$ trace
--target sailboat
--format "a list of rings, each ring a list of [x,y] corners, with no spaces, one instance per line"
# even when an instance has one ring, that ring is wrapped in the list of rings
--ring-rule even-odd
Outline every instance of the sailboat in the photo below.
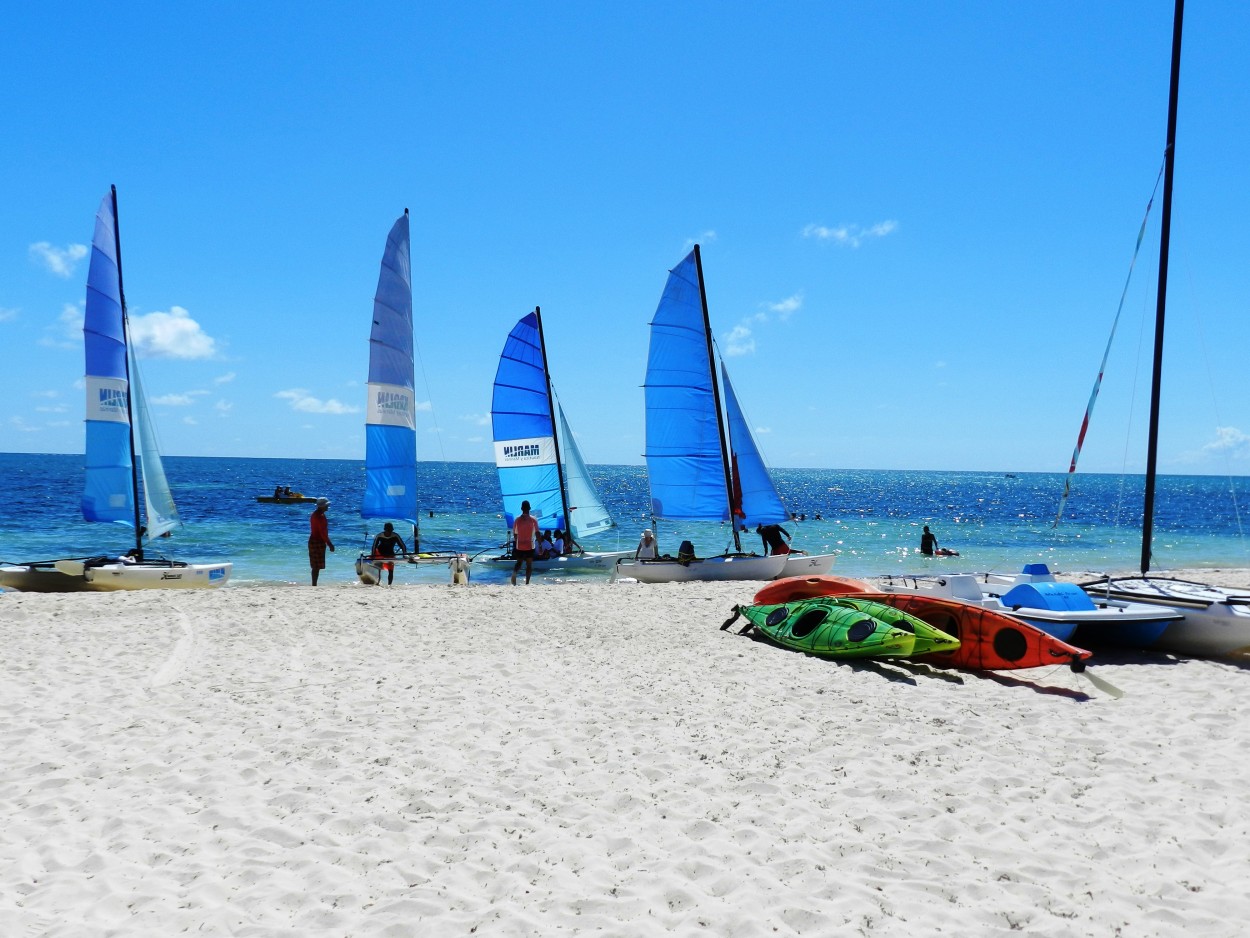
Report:
[[[367,392],[366,427],[365,491],[361,508],[361,518],[404,520],[412,524],[409,561],[449,562],[455,552],[419,553],[416,457],[415,386],[409,215],[407,208],[389,232],[381,263],[372,316]],[[362,581],[371,585],[380,582],[381,565],[367,549],[358,555],[355,570]]]
[[[612,518],[598,494],[551,383],[540,309],[521,318],[510,332],[502,350],[493,387],[492,423],[496,463],[509,536],[523,501],[528,501],[540,530],[561,531],[566,535],[566,553],[532,562],[532,569],[551,572],[610,571],[618,559],[631,556],[633,551],[587,551],[581,541],[616,528]],[[516,561],[511,555],[475,557],[473,561],[510,570]]]
[[[741,532],[755,526],[783,523],[789,517],[773,484],[744,417],[722,361],[718,370],[707,307],[699,246],[695,247],[670,273],[651,326],[646,381],[646,458],[653,516],[657,520],[729,522],[734,550],[703,558],[683,556],[618,561],[617,574],[646,582],[701,580],[767,580],[790,574],[789,563],[794,562],[794,574],[819,575],[829,572],[834,555],[780,554],[765,556],[742,551]]]
[[[146,556],[144,543],[173,531],[180,523],[157,446],[130,338],[123,286],[116,188],[102,199],[96,219],[88,277],[84,325],[86,407],[85,486],[81,509],[86,521],[119,523],[133,527],[134,545],[122,555],[59,559],[0,567],[0,587],[44,592],[133,590],[155,588],[212,588],[226,585],[233,567],[230,562],[194,564]]]
[[[1152,560],[1153,518],[1157,471],[1158,432],[1167,284],[1183,11],[1183,0],[1177,0],[1175,5],[1161,223],[1160,250],[1144,501],[1140,576],[1108,576],[1082,585],[1090,595],[1169,607],[1183,615],[1152,643],[1151,648],[1199,656],[1250,658],[1250,590],[1231,590],[1191,581],[1148,576]]]

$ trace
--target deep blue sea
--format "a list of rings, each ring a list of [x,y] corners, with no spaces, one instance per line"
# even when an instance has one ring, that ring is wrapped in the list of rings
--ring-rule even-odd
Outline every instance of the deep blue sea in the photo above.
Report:
[[[1143,479],[1139,476],[1079,475],[1061,526],[1051,527],[1065,477],[1057,473],[1018,473],[780,469],[772,474],[789,509],[806,518],[787,526],[800,548],[837,554],[834,572],[854,576],[933,571],[1015,571],[1025,562],[1045,561],[1056,571],[1130,570],[1138,567]],[[233,583],[308,582],[306,546],[310,505],[265,505],[254,500],[282,483],[299,492],[331,498],[330,533],[339,550],[329,556],[322,583],[354,582],[354,559],[380,526],[358,515],[365,482],[362,461],[167,457],[164,464],[184,524],[154,552],[186,561],[231,560],[234,564]],[[0,563],[122,552],[133,544],[129,527],[84,523],[79,510],[83,479],[82,456],[0,454],[4,494],[0,502]],[[1250,567],[1250,543],[1245,536],[1250,477],[1166,476],[1158,482],[1153,568]],[[496,471],[490,463],[420,463],[422,549],[457,549],[472,554],[501,544],[505,537]],[[651,525],[645,468],[638,466],[591,466],[591,473],[619,527],[584,546],[602,549],[633,549],[643,528]],[[727,525],[660,523],[661,550],[675,551],[680,539],[690,538],[700,553],[718,553],[731,539]],[[922,558],[918,552],[921,525],[930,524],[941,545],[961,552],[958,558]],[[396,582],[442,582],[448,578],[444,567],[402,565]],[[750,532],[745,543],[758,549],[758,537]],[[495,574],[474,572],[477,583]],[[396,526],[408,540],[409,528]]]

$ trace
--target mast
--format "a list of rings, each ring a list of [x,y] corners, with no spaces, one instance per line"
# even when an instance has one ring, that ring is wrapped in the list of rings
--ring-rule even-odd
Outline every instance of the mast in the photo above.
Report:
[[[551,384],[540,309],[537,305],[534,312],[537,322],[540,350],[542,361],[544,384],[549,414],[551,419],[557,476],[564,522],[567,529],[565,533],[568,534],[571,527],[566,484],[564,476],[559,445],[559,431]]]
[[[138,552],[137,559],[142,559],[142,531],[140,515],[138,472],[135,448],[133,393],[130,364],[131,345],[122,271],[122,254],[116,190],[115,184],[110,186],[113,215],[114,239],[118,277],[118,290],[121,306],[123,333],[123,339],[126,348],[125,363],[127,386],[126,400],[128,424],[128,433],[131,469],[131,482],[134,517],[135,548]]]
[[[715,359],[699,245],[695,244],[694,251],[707,349],[707,357],[712,387],[721,452],[728,512],[736,551],[742,552],[737,520],[734,513],[732,490],[732,477],[729,460],[729,452],[724,425],[723,411],[715,364]]]
[[[1143,512],[1143,531],[1140,567],[1143,574],[1148,572],[1151,560],[1157,461],[1158,429],[1161,389],[1162,362],[1167,288],[1173,179],[1183,12],[1184,0],[1176,0],[1175,7],[1170,79],[1169,106],[1166,138],[1164,179],[1161,215],[1161,234],[1153,360],[1152,385]]]

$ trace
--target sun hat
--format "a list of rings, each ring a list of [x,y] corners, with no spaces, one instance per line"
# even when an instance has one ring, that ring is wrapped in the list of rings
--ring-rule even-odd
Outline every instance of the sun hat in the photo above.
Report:
[[[319,497],[316,502],[317,507],[329,507],[330,501],[325,497]]]

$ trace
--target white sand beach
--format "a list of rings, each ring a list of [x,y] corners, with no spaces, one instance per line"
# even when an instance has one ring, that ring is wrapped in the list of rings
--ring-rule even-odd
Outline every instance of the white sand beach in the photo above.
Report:
[[[1250,670],[1231,664],[1143,653],[1098,655],[1091,669],[1125,693],[1117,700],[1065,668],[983,675],[904,664],[842,665],[790,653],[718,628],[736,602],[750,601],[754,585],[584,582],[531,586],[235,587],[206,593],[0,594],[0,928],[2,936],[237,936],[856,935],[1237,936],[1250,923],[1250,828],[1244,787],[1250,766]]]

